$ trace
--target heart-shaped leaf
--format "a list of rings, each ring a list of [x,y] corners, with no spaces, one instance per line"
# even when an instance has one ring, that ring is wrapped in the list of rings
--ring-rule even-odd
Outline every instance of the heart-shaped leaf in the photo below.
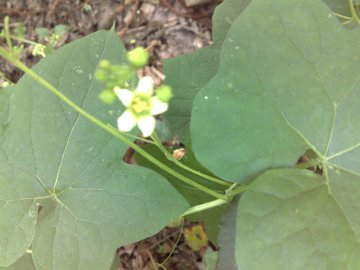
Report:
[[[241,201],[237,221],[238,230],[236,252],[238,267],[248,269],[358,269],[360,264],[359,254],[360,228],[359,222],[360,190],[360,123],[356,118],[360,102],[360,86],[358,66],[360,58],[360,29],[349,30],[343,27],[328,8],[321,1],[301,0],[294,2],[283,0],[276,1],[254,0],[233,24],[221,49],[219,70],[215,77],[199,92],[194,102],[191,125],[193,147],[199,161],[218,176],[241,183],[251,180],[262,172],[271,168],[294,166],[301,155],[310,152],[316,154],[311,162],[317,163],[319,175],[299,170],[277,170],[266,174],[257,179]]]
[[[274,270],[290,270],[314,269],[319,270],[360,269],[359,214],[356,209],[360,199],[354,200],[354,196],[350,195],[353,205],[349,204],[349,200],[345,201],[338,198],[346,195],[346,191],[328,184],[324,178],[309,171],[296,169],[277,169],[265,173],[256,180],[242,198],[238,209],[237,220],[236,257],[239,268],[255,270],[265,269]],[[348,175],[342,175],[340,179],[335,179],[338,183],[347,178],[346,182],[350,180]],[[330,193],[328,189],[333,189],[335,194]],[[358,196],[360,192],[352,192]]]
[[[324,4],[305,0],[299,1],[296,9],[286,1],[281,1],[271,4],[258,0],[250,4],[246,10],[233,25],[222,48],[220,69],[216,76],[199,92],[194,103],[192,125],[192,134],[194,149],[198,159],[216,174],[228,179],[240,182],[268,168],[292,165],[309,148],[325,161],[339,164],[355,152],[360,139],[358,131],[360,124],[354,120],[358,103],[357,94],[359,86],[357,66],[360,55],[354,48],[360,35],[358,29],[350,31],[341,26]]]
[[[122,163],[122,157],[128,146],[97,127],[27,76],[24,76],[14,88],[10,106],[9,121],[3,126],[5,139],[1,147],[4,153],[1,157],[0,170],[0,265],[8,265],[15,261],[31,246],[35,265],[39,269],[108,269],[112,262],[115,249],[121,245],[139,240],[155,233],[186,210],[188,205],[181,195],[161,176],[145,168],[132,166]],[[94,79],[93,74],[100,59],[110,59],[113,63],[125,61],[125,49],[114,32],[100,31],[65,46],[40,62],[34,69],[39,74],[57,87],[77,104],[103,121],[113,124],[121,111],[120,102],[110,106],[105,105],[97,98],[102,88]]]
[[[214,13],[213,20],[213,36],[214,44],[208,47],[200,49],[193,53],[164,60],[164,68],[166,76],[166,82],[173,87],[175,95],[171,102],[171,106],[165,116],[169,121],[173,132],[183,139],[189,137],[189,125],[193,100],[201,88],[216,74],[219,64],[219,56],[221,48],[229,29],[233,23],[252,0],[225,0],[222,4],[217,7]],[[350,28],[354,27],[354,22],[349,23],[340,16],[351,17],[348,1],[340,0],[323,0],[337,15],[336,15],[341,22],[346,22],[346,26]],[[335,14],[330,15],[335,17]]]

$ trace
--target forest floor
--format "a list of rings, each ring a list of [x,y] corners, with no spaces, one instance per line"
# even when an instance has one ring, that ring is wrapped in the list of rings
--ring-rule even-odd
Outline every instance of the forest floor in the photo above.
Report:
[[[6,16],[10,16],[10,25],[13,30],[21,23],[25,26],[24,38],[31,41],[46,43],[48,39],[39,37],[35,30],[37,28],[46,28],[50,30],[61,24],[67,25],[68,29],[61,37],[57,43],[56,48],[100,29],[110,29],[114,23],[116,31],[128,49],[140,46],[146,47],[151,54],[150,65],[140,72],[140,76],[149,75],[153,77],[158,85],[164,78],[161,59],[169,58],[188,53],[211,44],[211,19],[214,9],[223,0],[197,0],[200,4],[188,7],[185,3],[197,1],[184,0],[0,0],[0,29],[4,26],[2,19]],[[183,226],[177,227],[168,227],[157,234],[137,243],[118,248],[119,262],[118,269],[123,270],[161,269],[174,270],[184,270],[207,269],[201,259],[205,250],[194,251],[187,245],[182,232]],[[20,71],[14,68],[0,58],[0,69],[8,79],[15,83],[22,75]],[[41,57],[32,55],[32,46],[27,44],[20,58],[30,66],[36,64]],[[184,228],[191,228],[195,223],[185,222]],[[0,78],[0,86],[5,81]]]

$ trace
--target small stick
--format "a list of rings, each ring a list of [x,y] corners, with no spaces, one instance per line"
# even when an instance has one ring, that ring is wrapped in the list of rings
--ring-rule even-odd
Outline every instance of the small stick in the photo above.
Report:
[[[54,0],[51,5],[50,8],[50,10],[47,16],[48,17],[54,16],[53,15],[59,2],[59,0]]]
[[[126,33],[129,28],[129,27],[133,21],[136,15],[136,13],[138,9],[140,4],[140,0],[136,0],[135,7],[132,12],[128,21],[125,25],[123,29],[119,32],[119,36],[123,39],[126,34]]]

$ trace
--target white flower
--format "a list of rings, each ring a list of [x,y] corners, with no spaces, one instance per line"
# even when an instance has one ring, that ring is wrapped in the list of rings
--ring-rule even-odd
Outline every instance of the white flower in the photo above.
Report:
[[[127,108],[125,112],[118,118],[117,123],[119,131],[127,132],[131,130],[136,124],[142,132],[144,137],[150,136],[154,130],[155,126],[155,120],[154,116],[164,112],[168,109],[168,104],[159,100],[156,96],[153,96],[154,90],[153,88],[154,84],[153,78],[146,76],[139,80],[138,86],[135,91],[131,91],[127,89],[120,89],[119,87],[115,87],[114,90],[115,93],[120,100]]]

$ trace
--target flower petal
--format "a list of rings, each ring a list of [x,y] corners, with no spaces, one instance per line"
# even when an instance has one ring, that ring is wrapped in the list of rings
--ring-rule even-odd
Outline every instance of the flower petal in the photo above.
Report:
[[[136,92],[138,92],[151,96],[153,93],[154,82],[152,78],[149,76],[145,76],[139,80],[138,85],[136,89]]]
[[[131,130],[136,124],[136,120],[132,113],[128,110],[124,112],[117,120],[118,129],[121,131],[126,132]]]
[[[127,107],[129,107],[133,98],[134,94],[135,93],[131,91],[126,89],[121,89],[118,87],[114,87],[114,91],[117,96],[122,103]]]
[[[153,97],[151,103],[152,101],[152,106],[151,113],[152,115],[156,115],[160,114],[164,112],[168,109],[168,103],[163,102],[158,99],[157,97]]]
[[[142,132],[143,136],[146,137],[150,136],[154,130],[155,126],[155,118],[151,116],[146,116],[148,117],[144,117],[140,119],[139,118],[138,124],[139,128]]]

